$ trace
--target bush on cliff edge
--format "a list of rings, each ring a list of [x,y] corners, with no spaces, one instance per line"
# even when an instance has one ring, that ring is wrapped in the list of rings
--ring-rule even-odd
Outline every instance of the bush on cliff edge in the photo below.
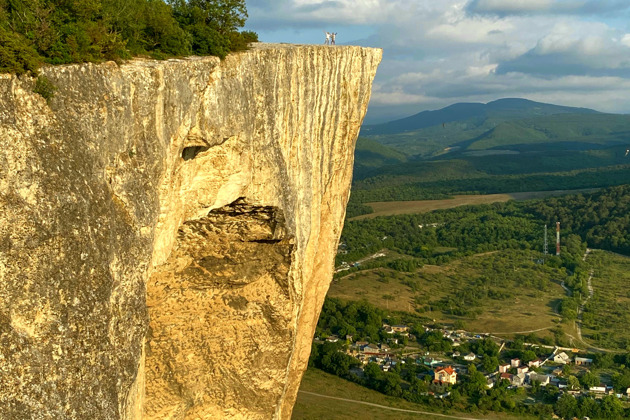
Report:
[[[257,34],[248,31],[238,32],[248,18],[244,0],[122,0],[0,0],[0,72],[22,73],[35,72],[44,63],[57,64],[111,60],[117,61],[139,55],[161,58],[190,55],[214,55],[223,58],[230,52],[245,49],[248,43],[257,41]]]

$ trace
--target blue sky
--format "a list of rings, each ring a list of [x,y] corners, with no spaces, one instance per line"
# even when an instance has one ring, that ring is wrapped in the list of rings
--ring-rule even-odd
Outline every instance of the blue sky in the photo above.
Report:
[[[376,77],[366,123],[377,123],[410,115],[424,110],[440,108],[456,102],[486,102],[505,97],[519,97],[564,105],[588,107],[607,112],[630,113],[630,0],[275,0],[247,0],[249,16],[246,28],[258,32],[261,41],[313,44],[323,44],[325,31],[338,32],[337,43],[384,48],[384,57]]]

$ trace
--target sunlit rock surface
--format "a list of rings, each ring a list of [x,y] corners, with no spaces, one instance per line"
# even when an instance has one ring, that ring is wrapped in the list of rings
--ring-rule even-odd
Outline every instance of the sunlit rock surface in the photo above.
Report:
[[[41,72],[59,88],[48,102],[33,91],[34,79],[0,74],[0,365],[0,419],[108,419],[289,418],[310,350],[312,335],[332,274],[333,261],[349,194],[355,141],[365,113],[381,51],[366,48],[260,44],[247,52],[232,55],[222,62],[213,57],[163,61],[135,60],[120,66],[113,63],[47,67]]]

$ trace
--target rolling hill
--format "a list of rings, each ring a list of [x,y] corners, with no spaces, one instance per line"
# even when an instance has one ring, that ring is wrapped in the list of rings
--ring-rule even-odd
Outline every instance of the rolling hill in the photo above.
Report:
[[[588,150],[630,143],[630,115],[603,114],[591,109],[560,106],[519,99],[502,99],[485,104],[460,103],[435,111],[425,111],[407,118],[379,125],[363,127],[361,134],[410,156],[422,159],[453,153],[478,152],[482,150],[502,149],[522,151],[569,150]]]
[[[426,111],[407,118],[380,125],[363,127],[357,147],[351,204],[379,201],[415,200],[439,198],[449,194],[492,193],[602,187],[627,183],[630,179],[630,157],[625,153],[630,147],[630,115],[607,114],[584,108],[576,108],[540,103],[522,99],[503,99],[485,104],[455,104],[437,111]]]
[[[485,120],[502,121],[560,114],[597,114],[598,112],[591,109],[561,106],[537,102],[516,98],[504,98],[486,104],[478,103],[457,103],[436,111],[424,111],[409,117],[377,125],[367,125],[362,128],[362,134],[368,136],[388,134],[398,134],[454,122],[468,121],[473,125],[481,125]]]

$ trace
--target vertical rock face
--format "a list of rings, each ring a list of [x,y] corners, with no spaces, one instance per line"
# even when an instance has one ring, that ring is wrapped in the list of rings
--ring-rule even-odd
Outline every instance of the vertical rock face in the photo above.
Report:
[[[215,58],[195,58],[162,62],[136,60],[126,64],[79,65],[45,68],[43,72],[59,89],[49,103],[33,92],[34,80],[7,75],[0,77],[0,280],[0,417],[12,419],[187,419],[233,417],[288,418],[310,350],[311,338],[332,273],[333,260],[349,194],[354,144],[369,98],[372,80],[380,59],[380,50],[346,47],[260,45],[244,53],[232,55],[222,62]]]

